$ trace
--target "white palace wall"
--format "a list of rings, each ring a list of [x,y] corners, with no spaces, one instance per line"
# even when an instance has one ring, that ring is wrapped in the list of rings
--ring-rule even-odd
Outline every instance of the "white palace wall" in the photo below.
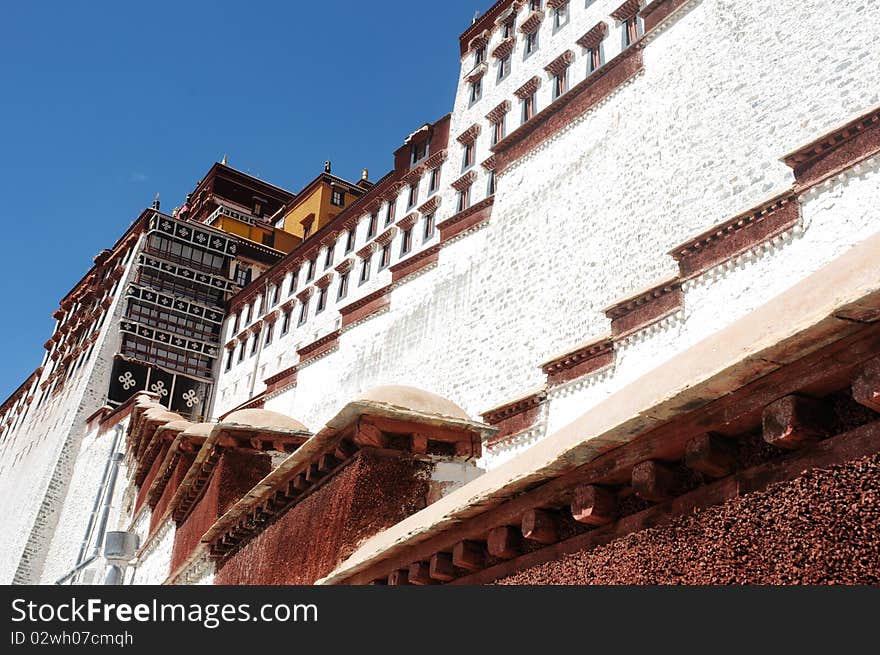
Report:
[[[602,311],[616,300],[675,276],[678,268],[668,251],[696,235],[791,188],[794,175],[780,158],[879,104],[880,50],[872,27],[880,23],[880,5],[827,0],[798,3],[797,11],[783,3],[704,0],[690,3],[665,27],[652,32],[644,49],[644,72],[510,167],[499,179],[491,218],[485,226],[441,248],[438,265],[392,290],[390,310],[342,333],[337,349],[300,369],[295,387],[268,399],[265,407],[294,416],[314,429],[366,388],[382,384],[411,384],[453,399],[473,416],[534,391],[546,379],[539,366],[554,355],[609,332],[610,322]],[[613,391],[778,294],[878,229],[876,172],[872,169],[802,199],[803,222],[777,243],[686,283],[683,312],[618,344],[614,368],[553,390],[538,428],[487,455],[482,464],[491,467],[519,452],[548,430],[556,430]],[[473,61],[465,56],[443,177],[444,186],[458,178],[462,147],[454,137],[479,122],[476,162],[488,158],[491,127],[484,116],[506,98],[511,101],[507,133],[518,127],[518,101],[512,92],[533,75],[542,76],[537,110],[550,103],[550,81],[542,67],[569,47],[574,53],[571,86],[586,76],[585,53],[573,42],[601,18],[609,22],[608,44],[615,44],[618,24],[607,15],[620,3],[595,1],[586,8],[574,1],[570,23],[553,34],[552,21],[545,17],[534,64],[515,55],[512,76],[496,86],[493,64],[484,79],[483,99],[469,107],[467,76]],[[455,191],[446,185],[437,223],[455,213]],[[480,201],[486,173],[480,166],[473,201]],[[497,29],[487,49],[490,53],[500,37]],[[289,347],[282,338],[272,345],[279,350]]]

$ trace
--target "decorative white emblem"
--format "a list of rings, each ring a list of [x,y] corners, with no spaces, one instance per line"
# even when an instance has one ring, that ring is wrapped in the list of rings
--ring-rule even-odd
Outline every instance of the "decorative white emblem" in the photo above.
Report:
[[[218,238],[213,241],[213,244],[215,248],[220,248],[222,245],[222,241]]]
[[[165,387],[164,381],[159,381],[151,385],[150,389],[155,393],[161,397],[167,396],[169,392]]]
[[[199,233],[195,239],[201,243],[204,243],[206,240],[206,238],[204,234]]]
[[[183,346],[186,344],[185,343],[182,339],[178,338],[176,340],[175,338],[174,344],[178,346]]]
[[[135,386],[137,383],[130,371],[128,371],[123,375],[119,376],[118,380],[126,391]]]
[[[162,224],[162,229],[167,230],[171,228],[172,226],[170,222],[166,220]]]
[[[179,234],[185,238],[189,236],[189,230],[185,228],[183,228],[179,230]]]
[[[200,403],[200,400],[197,396],[194,390],[192,389],[184,393],[182,397],[186,402],[187,407],[190,408]]]

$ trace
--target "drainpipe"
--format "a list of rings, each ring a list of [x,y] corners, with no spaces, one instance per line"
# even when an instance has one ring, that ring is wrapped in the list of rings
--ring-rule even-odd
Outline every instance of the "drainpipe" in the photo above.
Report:
[[[123,458],[123,454],[116,452],[123,432],[122,427],[118,425],[115,429],[114,441],[104,469],[101,483],[96,494],[90,518],[77,559],[75,567],[63,576],[56,580],[55,584],[63,584],[97,559],[103,542],[118,473],[119,465]],[[100,513],[96,535],[95,544],[90,555],[85,559],[85,554],[92,537],[96,519]],[[104,500],[103,506],[101,502],[102,496]]]

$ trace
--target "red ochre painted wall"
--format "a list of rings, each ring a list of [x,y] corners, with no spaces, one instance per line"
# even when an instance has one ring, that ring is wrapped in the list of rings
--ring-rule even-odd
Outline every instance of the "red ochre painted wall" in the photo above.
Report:
[[[739,497],[689,516],[678,517],[667,525],[628,535],[608,544],[553,560],[500,580],[498,584],[542,585],[677,584],[880,584],[880,453],[837,466],[810,471],[791,481],[774,484],[764,490]]]
[[[271,471],[271,457],[267,455],[258,455],[245,453],[225,452],[220,458],[203,495],[186,518],[177,528],[172,555],[171,571],[175,571],[179,566],[183,564],[200,542],[206,531],[237,501],[241,498]]]
[[[428,464],[404,458],[382,456],[362,451],[346,468],[294,507],[220,566],[215,578],[215,585],[286,585],[311,584],[331,571],[365,539],[398,522],[422,508],[428,491]]]
[[[154,460],[143,483],[139,489],[135,507],[135,513],[139,510],[145,500],[150,487],[158,472],[163,462],[168,450],[168,445],[164,444],[161,448]]]
[[[152,512],[149,531],[151,535],[159,526],[160,519],[167,508],[177,489],[183,480],[193,463],[195,456],[189,453],[182,453],[175,466],[172,474],[165,486]]]

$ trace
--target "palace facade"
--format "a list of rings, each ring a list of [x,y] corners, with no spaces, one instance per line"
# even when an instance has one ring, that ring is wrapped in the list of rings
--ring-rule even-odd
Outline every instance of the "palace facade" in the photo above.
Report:
[[[607,582],[880,582],[880,475],[880,170],[880,50],[874,37],[880,6],[843,0],[806,0],[794,8],[766,0],[738,4],[723,0],[500,0],[461,34],[458,89],[451,112],[406,135],[384,177],[351,182],[333,175],[330,164],[297,194],[217,163],[173,213],[147,208],[60,303],[42,365],[0,408],[0,495],[3,499],[2,581],[15,583],[420,584]],[[125,557],[107,554],[107,534],[131,544]],[[694,553],[692,560],[674,563],[682,549]]]

